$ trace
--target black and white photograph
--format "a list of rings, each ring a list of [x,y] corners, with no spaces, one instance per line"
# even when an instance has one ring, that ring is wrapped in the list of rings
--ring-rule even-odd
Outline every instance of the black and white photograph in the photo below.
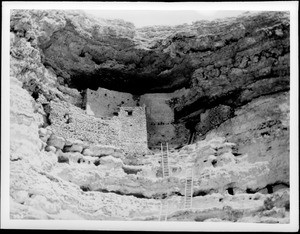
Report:
[[[1,229],[34,229],[180,231],[299,231],[298,112],[298,1],[272,2],[110,2],[54,2],[2,2],[2,11],[1,136]]]

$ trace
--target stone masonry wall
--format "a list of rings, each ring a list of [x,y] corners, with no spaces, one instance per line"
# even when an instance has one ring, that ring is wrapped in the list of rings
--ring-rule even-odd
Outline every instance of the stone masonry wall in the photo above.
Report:
[[[147,129],[146,125],[145,106],[140,107],[133,107],[135,108],[127,107],[121,107],[118,118],[120,122],[120,143],[125,151],[129,152],[145,154],[148,152],[147,139]]]
[[[114,91],[103,88],[98,88],[98,90],[96,91],[88,89],[87,88],[86,99],[86,110],[88,115],[91,115],[97,117],[102,117],[106,116],[109,117],[113,116],[113,114],[118,112],[120,106],[131,106],[133,107],[137,105],[137,102],[133,100],[133,95],[126,93]]]
[[[175,134],[174,117],[174,112],[172,108],[166,102],[171,99],[170,94],[166,93],[156,93],[152,94],[148,94],[142,95],[139,101],[147,106],[147,125],[148,135],[149,147],[151,148],[155,146],[160,146],[160,142],[169,142]]]
[[[121,107],[120,109],[119,116],[98,118],[86,114],[85,111],[66,102],[52,102],[49,105],[49,118],[54,134],[62,137],[66,139],[80,140],[92,144],[112,145],[115,146],[120,147],[126,152],[144,154],[148,152],[147,137],[147,131],[145,111],[145,106],[141,107]],[[127,111],[132,113],[130,116]]]
[[[64,137],[66,139],[76,139],[91,143],[92,144],[99,144],[119,146],[119,122],[117,118],[106,119],[96,118],[92,116],[88,116],[85,111],[72,105],[65,102],[55,102],[51,101],[49,113],[50,111],[49,119],[51,123],[51,127],[56,135]]]
[[[171,93],[158,93],[144,94],[135,99],[132,94],[119,92],[102,88],[99,87],[97,91],[87,89],[86,96],[86,108],[87,114],[97,117],[108,117],[112,116],[119,111],[120,107],[125,106],[130,107],[146,105],[147,134],[149,147],[152,148],[160,145],[161,142],[169,142],[169,144],[174,146],[186,143],[186,139],[181,137],[179,141],[178,138],[182,131],[182,126],[178,126],[174,125],[174,110],[169,104],[172,99],[183,95],[188,90],[184,89]],[[180,128],[180,131],[177,129]]]

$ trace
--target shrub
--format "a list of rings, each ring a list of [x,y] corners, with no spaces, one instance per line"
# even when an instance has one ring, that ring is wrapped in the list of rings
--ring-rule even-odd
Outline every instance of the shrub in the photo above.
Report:
[[[271,198],[268,197],[264,202],[264,207],[266,210],[270,210],[274,207],[274,203]]]

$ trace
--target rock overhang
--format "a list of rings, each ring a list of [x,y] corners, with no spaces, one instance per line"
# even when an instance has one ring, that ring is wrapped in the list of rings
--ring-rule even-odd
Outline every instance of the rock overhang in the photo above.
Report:
[[[289,38],[289,28],[288,17],[285,12],[266,12],[258,14],[248,15],[222,21],[200,21],[185,27],[180,26],[170,27],[149,27],[138,29],[126,24],[121,25],[110,22],[110,26],[100,25],[88,28],[83,22],[79,27],[73,19],[68,19],[65,26],[52,34],[45,44],[39,44],[43,52],[43,64],[53,68],[58,76],[62,77],[63,82],[71,87],[81,90],[88,88],[95,90],[99,87],[135,94],[139,94],[159,92],[172,92],[181,88],[193,87],[199,76],[195,72],[201,68],[210,70],[217,69],[215,74],[206,77],[207,81],[198,81],[200,88],[207,89],[205,84],[221,77],[230,85],[232,69],[240,69],[239,66],[244,66],[244,71],[239,75],[244,76],[251,74],[251,67],[248,69],[246,59],[239,61],[240,58],[258,54],[259,59],[262,55],[259,50],[266,50],[269,56],[276,55],[276,59],[280,56],[288,52],[284,45],[279,43]],[[266,68],[268,74],[268,67],[275,70],[271,60],[266,56],[269,62],[262,64],[262,68]],[[247,82],[241,78],[237,85],[241,87]],[[262,79],[264,74],[255,74]],[[275,47],[279,48],[274,52]]]
[[[213,138],[216,145],[216,135],[224,135],[225,139],[236,143],[236,147],[230,156],[231,158],[239,162],[234,167],[233,161],[228,157],[227,146],[223,149],[218,146],[216,146],[206,152],[208,158],[204,157],[204,149],[203,148],[196,152],[193,152],[193,145],[188,145],[179,151],[172,149],[174,155],[170,158],[172,162],[172,173],[177,174],[184,171],[188,157],[192,157],[197,159],[195,166],[200,173],[198,178],[201,183],[195,186],[196,197],[193,201],[194,208],[199,208],[203,209],[203,203],[208,204],[207,209],[218,204],[221,210],[228,210],[228,200],[235,200],[241,197],[243,204],[239,200],[235,205],[230,204],[231,207],[236,207],[237,203],[242,206],[246,205],[253,208],[253,203],[244,203],[245,199],[251,199],[253,195],[245,194],[236,194],[241,192],[248,193],[252,193],[256,192],[263,193],[274,193],[278,186],[289,187],[289,124],[289,92],[285,92],[289,90],[289,46],[288,27],[286,27],[283,18],[279,17],[281,22],[277,22],[275,13],[268,18],[266,12],[262,22],[259,22],[263,17],[256,16],[257,21],[253,27],[249,26],[253,20],[246,23],[239,24],[232,29],[242,29],[235,34],[235,30],[229,31],[228,29],[229,34],[234,34],[233,38],[227,35],[225,43],[219,41],[212,43],[220,38],[214,36],[200,37],[204,40],[198,40],[196,49],[189,50],[195,37],[191,36],[180,36],[180,33],[175,36],[173,41],[172,36],[167,39],[154,40],[144,48],[145,54],[149,57],[145,61],[145,65],[129,69],[129,65],[142,60],[128,60],[129,64],[124,64],[121,55],[125,51],[123,50],[115,56],[120,59],[114,61],[108,57],[97,57],[96,50],[90,50],[90,53],[95,52],[94,60],[90,59],[87,52],[82,53],[82,49],[76,50],[78,44],[67,43],[65,45],[63,40],[59,41],[63,46],[68,46],[69,50],[60,50],[60,46],[54,51],[62,53],[52,57],[56,61],[53,65],[59,65],[58,61],[61,57],[62,65],[61,70],[63,71],[62,78],[63,83],[72,80],[70,73],[72,66],[77,69],[74,74],[78,71],[88,71],[88,69],[84,70],[81,63],[92,67],[92,63],[98,62],[98,67],[127,72],[133,70],[138,70],[138,72],[150,73],[157,77],[160,74],[168,75],[172,70],[172,66],[166,70],[157,67],[163,59],[159,56],[162,49],[170,48],[161,54],[166,54],[170,57],[165,57],[166,61],[171,63],[171,65],[177,61],[175,67],[182,66],[177,72],[184,71],[187,65],[191,64],[192,77],[188,87],[190,88],[177,103],[173,100],[166,100],[170,105],[177,110],[177,118],[186,121],[191,121],[193,116],[202,122],[188,124],[187,128],[196,130],[196,134],[202,133],[209,131],[205,138]],[[74,210],[77,204],[90,204],[86,198],[92,196],[100,200],[94,200],[92,210],[86,210],[84,206],[79,206],[79,213],[88,218],[92,218],[91,214],[97,209],[97,214],[108,214],[107,219],[115,216],[125,218],[125,217],[132,218],[132,211],[136,212],[138,217],[143,219],[144,213],[140,213],[140,209],[148,212],[149,206],[146,208],[140,205],[142,201],[147,199],[139,199],[142,193],[148,194],[154,192],[156,198],[165,198],[167,185],[158,182],[161,188],[157,193],[157,186],[153,190],[139,185],[148,185],[143,178],[152,177],[160,177],[159,171],[160,169],[158,159],[160,155],[149,155],[147,165],[153,165],[152,169],[146,168],[142,172],[132,171],[132,167],[125,169],[121,165],[118,160],[111,160],[111,157],[104,158],[101,152],[101,160],[92,163],[94,157],[88,156],[92,153],[84,150],[78,141],[71,146],[66,140],[67,147],[63,147],[63,156],[71,158],[68,165],[65,160],[60,161],[61,151],[54,153],[56,149],[48,145],[45,150],[50,152],[44,152],[43,148],[46,144],[35,144],[40,149],[29,147],[22,153],[19,149],[11,152],[11,167],[19,170],[12,170],[13,173],[11,177],[13,205],[17,201],[21,207],[10,212],[13,218],[35,217],[32,215],[20,214],[19,210],[24,208],[23,204],[31,206],[40,202],[42,210],[52,213],[61,210]],[[57,87],[56,78],[54,74],[47,74],[52,65],[47,70],[41,63],[37,62],[40,55],[45,56],[42,50],[38,52],[36,60],[32,60],[32,55],[30,46],[34,46],[28,29],[20,33],[22,42],[18,48],[18,44],[12,44],[11,64],[11,71],[16,74],[23,68],[32,69],[28,72],[19,74],[18,79],[23,82],[32,75],[31,70],[38,73],[36,82],[43,82],[46,84],[37,92],[42,92],[38,96],[45,95],[44,99],[54,99],[60,104],[66,96],[66,101],[71,105],[83,101],[78,91],[61,85]],[[40,139],[43,140],[49,133],[39,127],[35,121],[29,126],[29,119],[27,120],[28,115],[23,115],[22,112],[30,111],[29,116],[38,114],[36,108],[32,109],[32,104],[44,103],[40,97],[36,98],[30,93],[35,92],[35,87],[36,83],[33,82],[32,86],[28,87],[23,86],[18,89],[13,88],[12,97],[16,104],[30,106],[27,109],[17,108],[19,117],[11,119],[13,122],[18,121],[13,125],[12,134],[19,137],[12,137],[12,147],[18,147],[17,141],[26,136],[20,135],[19,128],[21,123],[26,126],[30,127],[29,133],[33,132],[28,139],[33,142],[38,142],[38,135],[47,134]],[[101,181],[102,177],[104,183],[98,187],[102,190],[95,193],[87,191],[86,197],[80,189],[85,190],[89,190],[89,184],[85,179],[90,180]],[[163,117],[161,109],[165,107],[163,102],[168,98],[169,94],[162,93],[168,97],[162,96],[160,101],[156,95],[147,94],[156,107],[160,107],[158,113]],[[127,198],[133,195],[140,196],[134,200],[138,205],[134,207],[132,203],[124,210],[129,211],[124,217],[123,208],[119,209],[117,197],[122,199],[120,203],[126,204]],[[122,40],[113,40],[108,37],[103,39],[101,43],[111,43],[111,51],[118,51],[116,48],[122,49]],[[126,164],[142,165],[142,159],[139,155],[126,158]],[[225,167],[228,174],[233,170],[238,173],[224,181],[227,177],[219,173],[213,174],[209,172],[221,172],[220,168]],[[176,195],[174,199],[179,199],[178,188],[174,186],[172,180],[164,181],[173,188],[171,196]],[[67,170],[63,174],[68,176],[56,176],[57,168],[64,168]],[[108,194],[107,198],[111,198],[107,203],[102,200],[105,196],[104,191],[111,191],[119,194]],[[22,170],[17,166],[21,164],[30,166],[36,170]],[[120,34],[116,33],[112,30],[108,30],[110,38],[115,37],[121,38]],[[211,29],[205,29],[202,22],[198,28],[201,33],[206,33]],[[120,167],[112,173],[109,169],[109,165],[113,166],[114,162]],[[49,82],[53,86],[49,93],[49,97],[47,97],[46,87]],[[153,214],[157,214],[159,211],[160,204],[157,200]],[[117,75],[113,75],[115,79],[111,83],[112,86],[119,83]],[[280,198],[280,202],[286,200],[289,207],[289,195],[288,192],[284,199]],[[64,61],[69,56],[77,55],[79,51],[79,57],[74,56],[74,60]],[[239,181],[245,191],[240,191],[235,181]],[[176,139],[184,135],[184,131],[179,129]],[[213,194],[209,193],[217,193],[215,199],[211,199],[210,205],[207,201]],[[55,206],[46,200],[52,201],[56,196],[58,202]],[[261,199],[255,207],[260,208],[265,200]],[[177,73],[173,71],[172,75],[173,81],[178,81],[178,77],[174,77]],[[259,165],[263,165],[268,162],[269,173],[265,167],[260,168]],[[202,162],[211,169],[204,171],[202,166]],[[49,43],[44,49],[52,47],[52,42],[49,36]],[[95,176],[86,168],[95,168]],[[184,185],[179,181],[181,188],[181,193],[184,194]],[[245,32],[242,26],[249,29],[253,34]],[[244,104],[240,109],[236,108],[238,102]],[[70,177],[68,171],[71,167],[74,175]],[[16,29],[16,33],[13,29],[12,32],[17,38],[18,29]],[[25,56],[17,58],[18,53],[14,52],[19,52]],[[107,134],[105,134],[105,139],[112,143]],[[188,139],[183,139],[180,143],[186,144]],[[153,34],[151,38],[155,37],[157,32],[153,29]],[[81,109],[78,110],[86,117],[86,113]],[[209,27],[218,31],[221,27]],[[196,143],[200,145],[206,142],[202,140]],[[248,159],[244,158],[244,153],[248,153]],[[133,192],[132,183],[137,185]],[[254,73],[250,75],[244,74],[248,71]],[[46,111],[42,115],[47,113],[45,106],[40,107]],[[103,170],[98,170],[103,166],[108,166]],[[36,216],[41,219],[40,211]],[[111,211],[120,212],[112,215]],[[95,126],[95,120],[93,120],[91,125]],[[101,132],[104,133],[104,127],[101,127]],[[128,51],[132,51],[132,47],[128,47]],[[164,92],[167,90],[162,88],[159,90]],[[55,143],[53,139],[47,143]],[[229,195],[226,195],[224,189],[228,191]],[[79,155],[84,161],[78,160]],[[161,87],[155,84],[155,89]],[[29,94],[36,100],[31,100]],[[129,174],[122,179],[123,174]],[[114,157],[121,157],[118,153]],[[25,199],[18,199],[19,195]],[[56,24],[53,21],[49,26]],[[28,64],[33,64],[36,66],[28,66]],[[56,73],[58,69],[52,68]],[[37,135],[38,128],[40,128],[39,134]],[[96,204],[101,204],[100,209]],[[41,15],[46,19],[47,15]],[[53,35],[50,29],[49,35]],[[129,37],[126,43],[133,37]],[[202,190],[206,183],[206,189]],[[67,192],[71,196],[65,196]],[[83,215],[81,208],[85,210]],[[198,216],[197,221],[202,220]],[[44,56],[43,63],[46,65]],[[33,70],[38,68],[43,68],[39,70]],[[144,77],[138,77],[135,81],[139,79]],[[57,167],[58,162],[62,164]],[[270,214],[268,209],[266,215]],[[27,21],[24,19],[21,24]],[[56,147],[62,148],[59,144]],[[96,217],[103,220],[103,217]],[[236,38],[242,36],[240,40]],[[79,62],[75,62],[77,57]],[[18,93],[23,95],[13,95]],[[234,117],[231,116],[233,110]],[[72,122],[67,122],[72,126]],[[78,151],[82,151],[82,156]],[[262,177],[257,177],[260,173]],[[78,181],[85,182],[79,184]],[[31,15],[29,18],[34,19]],[[274,195],[268,194],[269,197]],[[114,202],[113,207],[110,205]],[[65,30],[63,26],[61,30]],[[186,77],[191,78],[187,74]],[[25,92],[24,88],[29,92]],[[62,108],[64,112],[66,108]],[[47,119],[51,118],[51,114]],[[159,122],[160,126],[164,126]],[[153,130],[157,131],[157,127]],[[177,166],[181,163],[181,167]],[[256,167],[257,171],[253,171]],[[71,204],[67,202],[71,200]],[[36,153],[41,151],[41,154]],[[81,23],[85,21],[80,20]],[[98,136],[101,134],[94,134]],[[268,190],[263,192],[261,190]],[[166,136],[162,139],[165,140]],[[206,175],[207,177],[201,178]]]

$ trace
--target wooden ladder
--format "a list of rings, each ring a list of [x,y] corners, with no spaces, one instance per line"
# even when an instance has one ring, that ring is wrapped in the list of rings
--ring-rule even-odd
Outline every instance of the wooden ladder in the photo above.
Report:
[[[161,207],[160,212],[159,221],[167,221],[168,212],[169,206],[169,201],[167,200],[163,200],[165,201],[161,201]]]
[[[168,143],[166,143],[166,149],[165,151],[162,142],[161,144],[161,148],[162,164],[162,170],[163,178],[168,177],[170,176],[169,163],[169,158]]]
[[[186,172],[186,178],[185,189],[185,193],[184,208],[191,208],[192,206],[193,187],[193,170],[192,168],[188,168]]]

